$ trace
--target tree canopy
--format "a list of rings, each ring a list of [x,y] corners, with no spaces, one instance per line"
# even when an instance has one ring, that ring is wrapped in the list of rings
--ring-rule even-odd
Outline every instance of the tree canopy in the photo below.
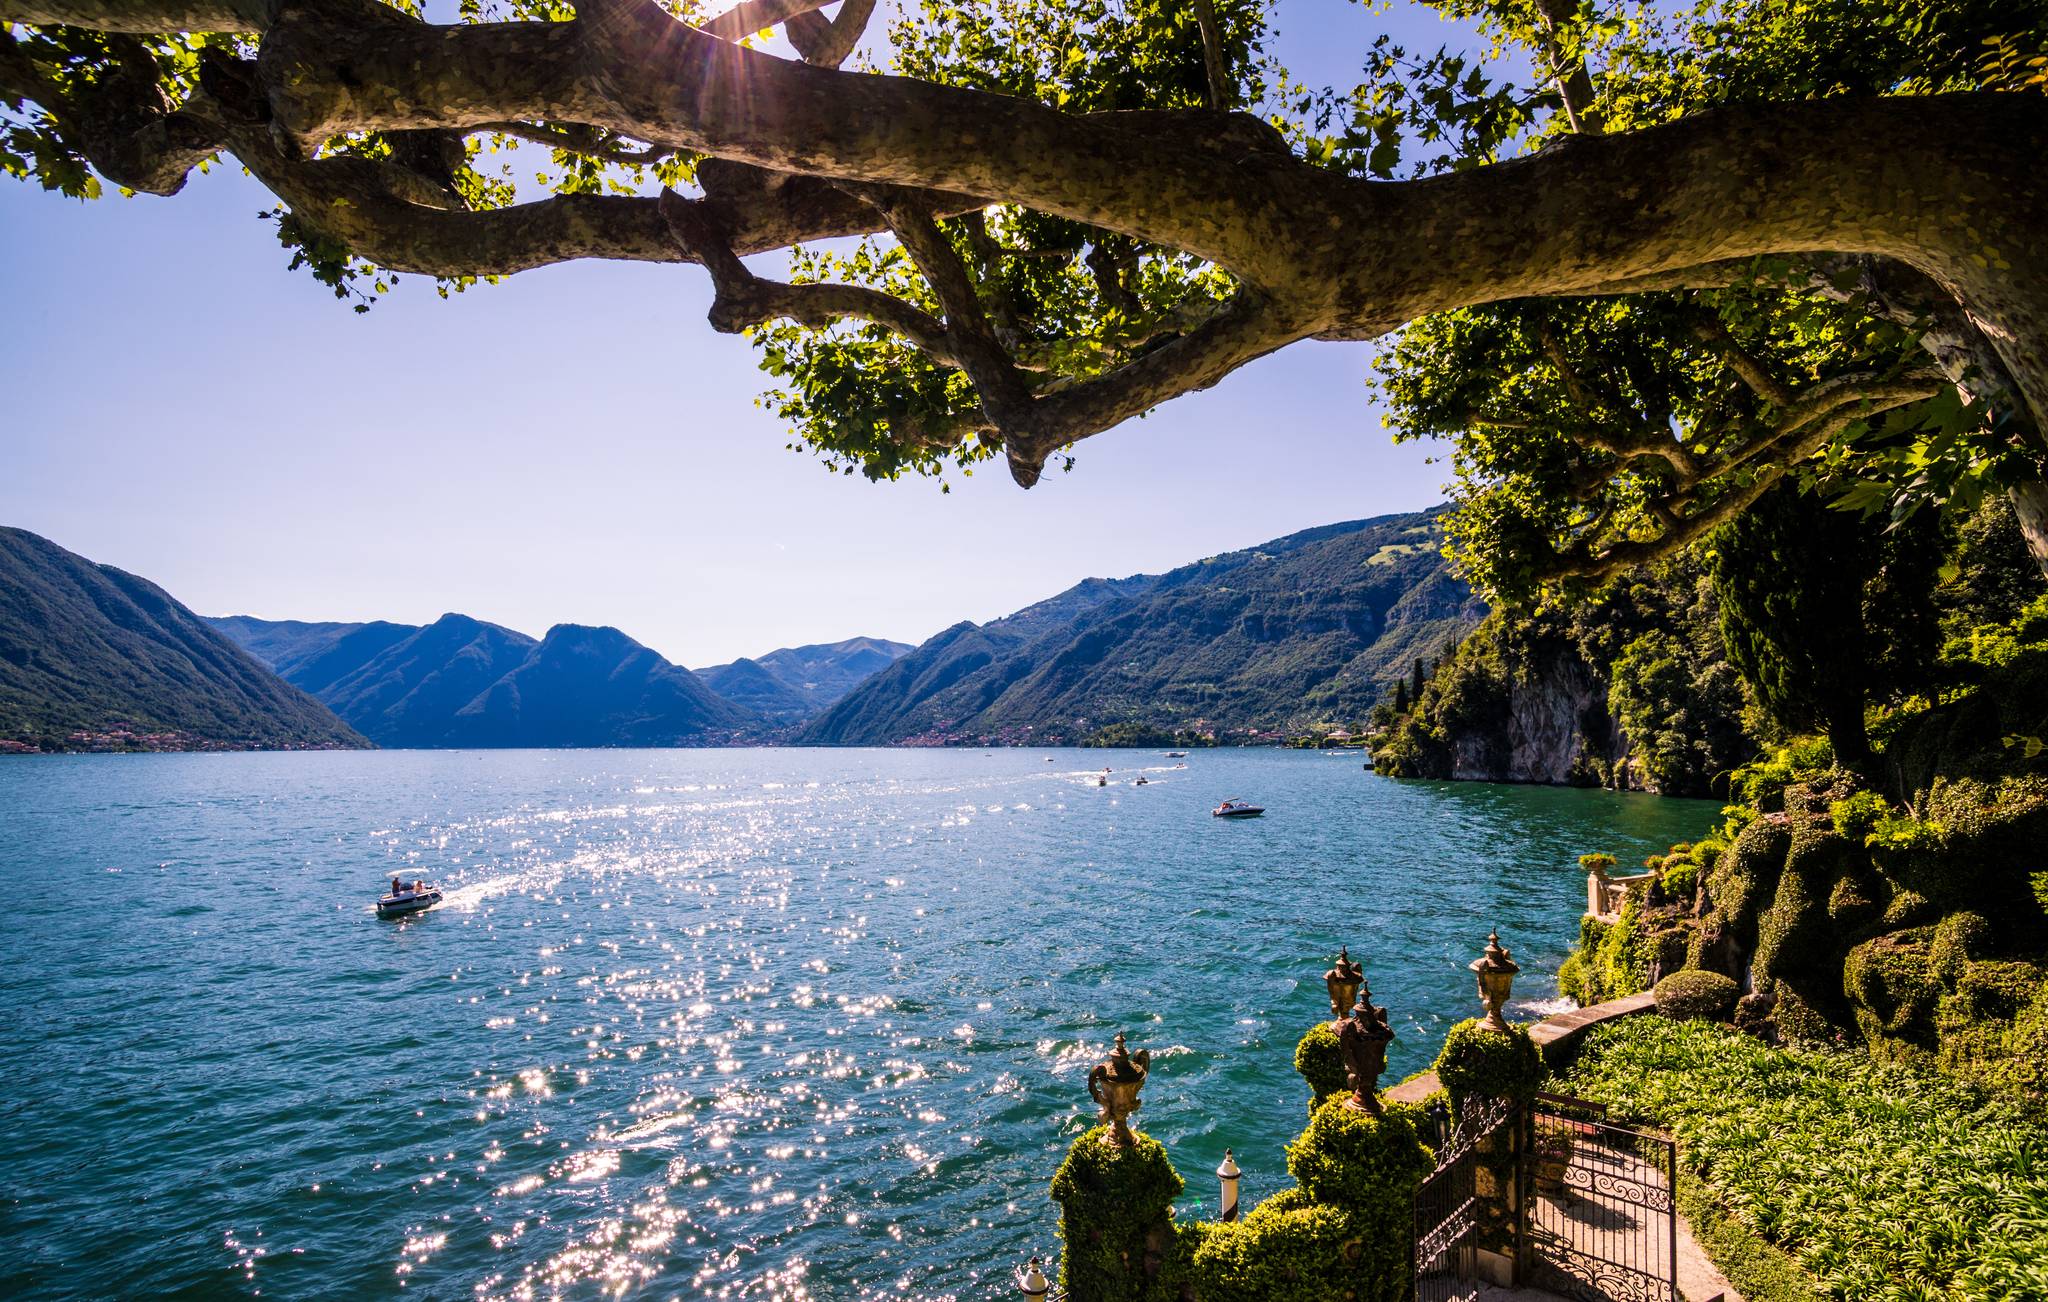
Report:
[[[921,0],[872,33],[873,0],[749,0],[720,15],[689,0],[464,0],[431,22],[411,0],[0,0],[0,167],[72,197],[121,189],[173,195],[194,170],[231,157],[278,197],[271,217],[295,261],[361,308],[399,273],[433,276],[445,290],[582,257],[701,264],[713,282],[712,327],[752,333],[795,441],[847,472],[947,474],[999,456],[1025,487],[1076,444],[1297,340],[1397,337],[1378,375],[1401,433],[1459,438],[1460,555],[1481,583],[1506,593],[1568,575],[1600,575],[1681,544],[1740,512],[1788,472],[1895,512],[2005,489],[2048,565],[2048,192],[2043,0],[1701,0],[1696,8],[1557,0],[1440,0],[1493,42],[1485,58],[1372,44],[1353,88],[1300,85],[1272,54],[1270,7],[1257,0]],[[759,273],[745,256],[790,249],[786,280]],[[752,38],[776,27],[800,57],[776,58]]]

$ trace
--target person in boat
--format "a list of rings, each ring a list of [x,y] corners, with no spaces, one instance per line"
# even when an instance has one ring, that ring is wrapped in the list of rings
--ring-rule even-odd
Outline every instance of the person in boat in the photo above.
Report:
[[[423,879],[416,879],[411,890],[416,894],[423,892],[425,888]]]
[[[401,893],[402,887],[399,877],[394,876],[391,880],[391,894],[395,896]]]

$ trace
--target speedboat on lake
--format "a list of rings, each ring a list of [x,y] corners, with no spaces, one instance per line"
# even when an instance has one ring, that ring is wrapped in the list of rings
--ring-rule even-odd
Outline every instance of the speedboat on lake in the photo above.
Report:
[[[399,917],[425,910],[442,901],[443,895],[437,886],[421,884],[418,890],[406,887],[380,897],[376,907],[378,916],[385,918]]]
[[[1175,759],[1186,758],[1187,752],[1182,751],[1170,751],[1164,753],[1164,757]]]
[[[1265,808],[1235,798],[1231,798],[1224,801],[1212,811],[1212,816],[1224,818],[1246,818],[1262,816]]]

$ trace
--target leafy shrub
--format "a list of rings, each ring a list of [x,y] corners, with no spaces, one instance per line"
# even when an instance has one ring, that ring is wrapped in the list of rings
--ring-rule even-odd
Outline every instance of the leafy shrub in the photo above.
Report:
[[[1844,800],[1834,802],[1830,808],[1830,815],[1836,831],[1853,842],[1864,843],[1881,820],[1891,813],[1888,804],[1879,793],[1864,790]]]
[[[1752,807],[1752,811],[1770,812],[1783,808],[1783,798],[1786,787],[1822,775],[1833,767],[1834,759],[1831,743],[1824,737],[1809,737],[1795,740],[1764,759],[1736,769],[1730,774],[1730,793],[1742,804]]]
[[[1378,1118],[1338,1096],[1317,1107],[1303,1133],[1287,1148],[1287,1167],[1305,1195],[1313,1201],[1359,1208],[1383,1203],[1392,1195],[1396,1201],[1412,1202],[1414,1188],[1430,1170],[1433,1158],[1420,1139],[1421,1110],[1411,1105],[1390,1104]]]
[[[1582,869],[1590,874],[1596,870],[1610,873],[1617,863],[1616,856],[1604,853],[1589,853],[1580,855],[1578,861]]]
[[[1969,1302],[2048,1297],[2048,1130],[2029,1122],[2013,1107],[1919,1070],[1874,1062],[1867,1054],[1774,1049],[1706,1023],[1635,1018],[1593,1031],[1564,1089],[1672,1128],[1693,1184],[1799,1263],[1828,1298],[1938,1298]]]
[[[1347,1092],[1349,1087],[1348,1070],[1343,1062],[1338,1037],[1327,1021],[1319,1021],[1306,1032],[1298,1043],[1293,1065],[1310,1087],[1312,1095],[1309,1107],[1311,1113],[1332,1095]]]
[[[1938,823],[1916,819],[1909,814],[1886,813],[1868,833],[1864,843],[1874,848],[1898,852],[1937,848],[1940,844],[1943,829]]]
[[[1662,890],[1668,898],[1681,901],[1691,899],[1696,891],[1701,872],[1700,866],[1689,858],[1666,857],[1661,883]]]
[[[1540,1053],[1524,1028],[1511,1026],[1506,1034],[1488,1029],[1476,1019],[1467,1019],[1452,1027],[1433,1068],[1450,1097],[1454,1111],[1461,1112],[1468,1099],[1500,1097],[1526,1101],[1539,1091],[1545,1072]]]
[[[1703,872],[1710,872],[1716,864],[1720,856],[1727,848],[1727,842],[1717,837],[1709,837],[1697,843],[1692,847],[1689,858]]]
[[[1688,970],[1674,973],[1658,982],[1652,993],[1660,1015],[1676,1020],[1705,1019],[1724,1022],[1731,1016],[1740,992],[1735,981],[1718,973]]]

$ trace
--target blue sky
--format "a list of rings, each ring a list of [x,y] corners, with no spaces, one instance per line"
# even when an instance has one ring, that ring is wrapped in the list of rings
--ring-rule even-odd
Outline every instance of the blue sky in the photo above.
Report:
[[[0,300],[7,304],[12,409],[0,418],[0,520],[152,579],[197,611],[283,618],[428,620],[454,609],[537,634],[556,621],[615,625],[678,662],[697,666],[780,646],[866,634],[915,642],[958,620],[994,618],[1089,576],[1160,570],[1320,523],[1422,507],[1439,499],[1444,470],[1423,446],[1394,447],[1364,395],[1366,344],[1299,344],[1079,448],[1076,469],[1023,493],[995,466],[941,494],[929,480],[880,485],[833,475],[785,447],[786,431],[752,403],[762,386],[747,343],[707,328],[708,284],[698,269],[588,263],[533,272],[442,302],[423,278],[358,316],[288,262],[257,212],[273,201],[232,166],[194,179],[179,196],[76,204],[19,184],[0,184]],[[1280,56],[1303,79],[1349,85],[1372,33],[1387,26],[1429,45],[1457,34],[1412,9],[1389,17],[1334,0],[1284,0]]]

